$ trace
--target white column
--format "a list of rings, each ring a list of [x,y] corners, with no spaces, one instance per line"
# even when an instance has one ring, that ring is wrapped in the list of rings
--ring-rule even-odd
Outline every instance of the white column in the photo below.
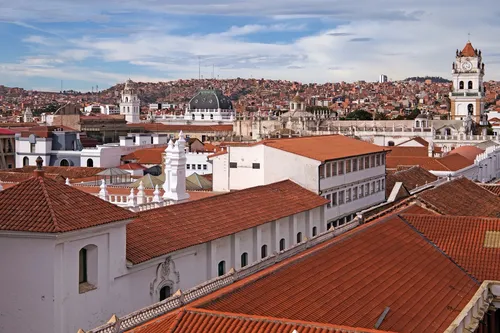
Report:
[[[164,172],[163,170],[165,180],[163,186],[164,193],[163,195],[163,199],[168,199],[169,197],[170,187],[171,167],[171,158],[172,152],[174,148],[174,144],[172,139],[170,139],[170,140],[167,147],[165,151],[165,153]]]
[[[156,184],[155,189],[153,193],[154,197],[153,198],[153,202],[158,203],[162,202],[162,200],[160,196],[160,192],[158,184],[157,186]]]
[[[132,188],[128,197],[127,205],[130,207],[135,207],[137,204],[137,198],[136,198],[134,193],[134,189]]]
[[[181,130],[179,137],[175,144],[171,149],[169,162],[170,166],[169,188],[169,192],[164,194],[164,198],[167,198],[177,202],[180,201],[186,200],[189,198],[189,194],[186,193],[186,175],[185,171],[186,165],[186,161],[185,142],[184,135]],[[169,148],[170,150],[170,143]]]
[[[146,203],[146,199],[143,182],[141,179],[138,189],[137,200],[137,204],[140,205]]]
[[[103,180],[102,178],[101,182],[99,196],[102,200],[109,201],[109,194],[107,190],[107,186],[104,178]]]

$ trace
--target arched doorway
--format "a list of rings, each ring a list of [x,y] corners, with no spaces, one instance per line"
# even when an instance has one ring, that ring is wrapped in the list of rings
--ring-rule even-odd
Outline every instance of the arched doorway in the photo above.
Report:
[[[162,301],[170,297],[171,295],[171,290],[170,286],[165,286],[160,289],[160,301]]]
[[[62,167],[66,167],[70,165],[68,160],[66,159],[64,159],[60,161],[60,166]]]
[[[29,164],[29,159],[28,157],[24,157],[23,160],[23,166],[28,166]]]
[[[93,167],[94,166],[93,161],[90,157],[87,161],[87,167]]]

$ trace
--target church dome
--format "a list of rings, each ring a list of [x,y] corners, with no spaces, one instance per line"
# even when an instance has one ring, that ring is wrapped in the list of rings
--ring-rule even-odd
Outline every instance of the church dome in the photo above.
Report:
[[[213,89],[203,89],[198,92],[189,102],[189,107],[191,110],[198,109],[212,109],[233,110],[232,101],[219,90]]]

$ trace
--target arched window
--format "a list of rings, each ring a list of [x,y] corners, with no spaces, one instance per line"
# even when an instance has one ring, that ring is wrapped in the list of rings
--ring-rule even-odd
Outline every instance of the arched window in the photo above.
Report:
[[[219,261],[218,268],[218,276],[221,276],[225,274],[226,269],[225,265],[226,267],[225,261],[221,261],[220,263]]]
[[[125,97],[125,102],[128,102],[129,100],[129,98],[127,97]]]
[[[213,120],[214,116],[213,118],[213,114],[210,114],[210,120]]]
[[[468,89],[473,89],[473,82],[472,81],[468,81]]]
[[[266,258],[267,256],[267,245],[262,245],[261,250],[261,258]]]
[[[28,157],[24,157],[23,160],[23,166],[28,166],[29,164],[29,159]]]
[[[93,245],[89,245],[79,250],[79,292],[82,293],[95,289],[97,286],[98,274],[98,250],[97,246]]]
[[[279,243],[279,247],[280,251],[284,251],[285,249],[285,240],[286,239],[282,238]]]
[[[160,289],[160,301],[162,301],[170,297],[171,295],[171,290],[170,286],[165,286]]]
[[[312,235],[313,237],[317,235],[317,227],[313,227],[312,231]]]
[[[244,267],[248,265],[248,253],[244,252],[246,253],[241,254],[241,267]]]
[[[93,161],[90,157],[87,161],[87,167],[93,167],[94,166]]]
[[[192,120],[195,120],[195,114],[192,114]]]
[[[60,166],[65,167],[70,165],[68,160],[66,159],[62,159],[60,162]]]
[[[461,81],[459,83],[459,89],[464,89],[464,83],[465,82]]]
[[[468,104],[467,110],[468,108],[468,113],[469,115],[473,115],[474,111],[474,105],[472,104]]]
[[[394,141],[388,141],[388,146],[395,146],[395,145]]]
[[[450,128],[446,128],[445,131],[445,135],[450,136],[451,134],[451,129]]]
[[[421,121],[417,120],[415,122],[415,127],[418,128],[420,127],[420,122]]]
[[[296,237],[297,239],[297,243],[301,243],[302,241],[302,234],[303,233],[299,232]]]
[[[201,119],[204,120],[204,114],[201,114]]]
[[[127,113],[130,113],[130,107],[127,107]]]

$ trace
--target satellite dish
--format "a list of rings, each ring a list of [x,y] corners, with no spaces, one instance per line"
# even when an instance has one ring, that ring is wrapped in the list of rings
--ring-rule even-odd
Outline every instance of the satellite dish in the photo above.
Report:
[[[28,138],[30,144],[35,144],[36,142],[36,136],[34,134],[30,134]]]

